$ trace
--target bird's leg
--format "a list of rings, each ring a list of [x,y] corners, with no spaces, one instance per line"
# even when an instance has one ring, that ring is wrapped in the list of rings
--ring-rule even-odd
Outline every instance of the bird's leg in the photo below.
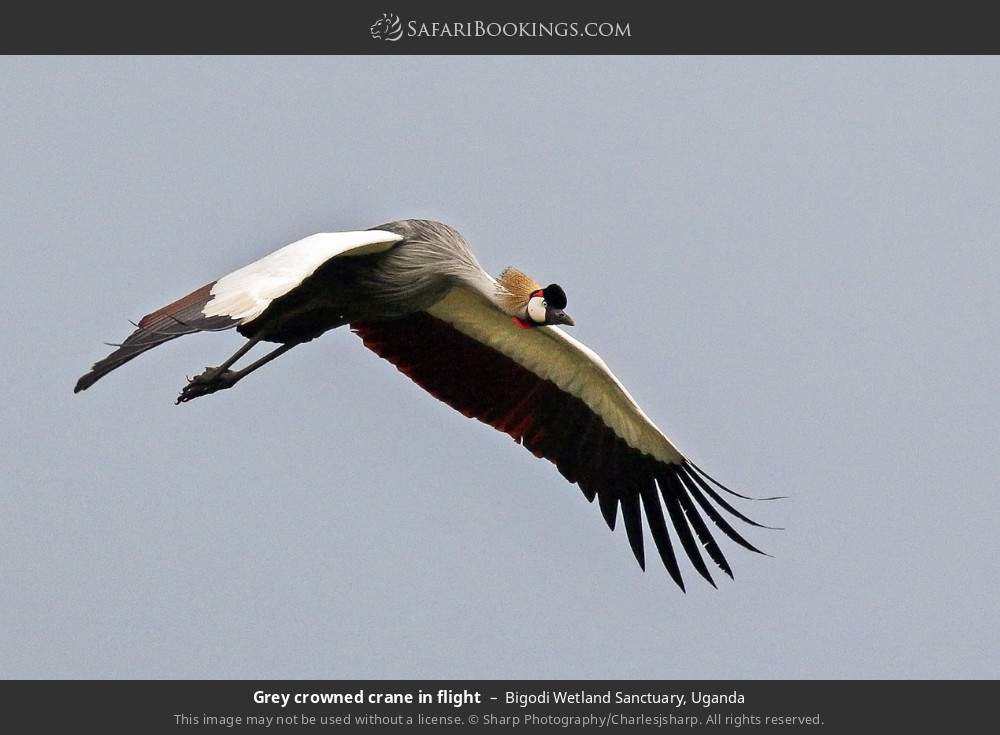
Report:
[[[200,383],[201,384],[210,384],[216,381],[219,376],[225,372],[238,360],[253,348],[260,340],[259,338],[252,338],[239,348],[233,355],[220,365],[216,367],[206,367],[205,371],[193,378],[189,379],[190,384]]]
[[[237,350],[234,354],[218,367],[206,367],[204,372],[190,379],[187,386],[183,388],[176,402],[177,404],[230,387],[222,377],[233,364],[253,348],[260,341],[257,337],[249,340]]]
[[[183,388],[176,402],[178,404],[231,387],[244,377],[294,347],[295,343],[283,344],[241,370],[234,371],[229,369],[238,359],[244,355],[260,340],[255,338],[251,340],[220,366],[213,368],[207,368],[206,371],[190,380],[187,386]]]

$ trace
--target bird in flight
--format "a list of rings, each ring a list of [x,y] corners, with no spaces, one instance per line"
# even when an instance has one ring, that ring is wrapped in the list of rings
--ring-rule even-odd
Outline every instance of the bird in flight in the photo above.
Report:
[[[288,245],[141,318],[132,334],[76,382],[75,393],[85,390],[108,373],[151,348],[188,333],[234,329],[248,340],[230,358],[187,381],[176,401],[182,403],[229,388],[276,357],[335,328],[346,325],[374,352],[431,394],[465,415],[504,431],[538,457],[551,461],[568,481],[578,485],[589,502],[596,500],[609,529],[615,529],[619,508],[633,554],[644,570],[643,515],[664,567],[681,589],[685,589],[674,546],[676,540],[700,575],[715,587],[705,556],[727,576],[734,575],[705,518],[740,547],[763,554],[727,521],[727,516],[766,529],[737,510],[722,494],[752,499],[724,487],[684,456],[650,419],[598,355],[558,327],[575,323],[565,310],[568,297],[558,284],[543,286],[516,269],[507,268],[496,280],[481,268],[465,239],[454,229],[438,222],[410,219],[362,231],[315,234]],[[240,370],[234,365],[261,341],[279,346]]]

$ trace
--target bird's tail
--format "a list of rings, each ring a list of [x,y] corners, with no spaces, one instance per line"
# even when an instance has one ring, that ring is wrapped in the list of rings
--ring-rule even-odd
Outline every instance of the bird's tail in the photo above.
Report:
[[[162,308],[143,317],[136,326],[136,330],[121,343],[110,345],[118,348],[105,358],[95,363],[91,370],[78,380],[74,389],[75,393],[85,390],[105,375],[146,351],[163,343],[184,335],[200,331],[220,331],[234,327],[238,322],[225,316],[206,317],[203,313],[203,308],[212,298],[211,291],[213,282]]]

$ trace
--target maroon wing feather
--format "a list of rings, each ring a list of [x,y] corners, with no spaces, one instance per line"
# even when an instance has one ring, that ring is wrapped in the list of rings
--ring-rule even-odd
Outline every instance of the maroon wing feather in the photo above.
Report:
[[[137,329],[108,356],[94,364],[91,370],[79,379],[74,389],[75,393],[87,389],[100,378],[146,351],[175,338],[199,331],[216,331],[233,327],[237,322],[225,316],[207,317],[201,311],[210,300],[213,282],[164,307],[144,316],[137,325]]]

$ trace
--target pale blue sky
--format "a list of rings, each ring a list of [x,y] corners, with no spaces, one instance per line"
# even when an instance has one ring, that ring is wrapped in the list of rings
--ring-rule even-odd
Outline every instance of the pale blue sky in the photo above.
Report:
[[[371,58],[0,58],[0,224],[6,377],[0,506],[0,676],[11,677],[646,677],[654,678],[994,677],[998,676],[998,333],[1000,265],[1000,60],[993,58]],[[750,534],[774,559],[725,546],[737,578],[713,591],[685,566],[690,592],[680,594],[654,556],[641,574],[622,532],[609,534],[598,512],[547,463],[432,399],[342,330],[292,352],[231,391],[178,407],[172,402],[186,377],[225,358],[240,341],[235,334],[198,335],[156,349],[76,397],[72,383],[139,316],[285,243],[317,231],[363,228],[403,217],[437,218],[461,229],[488,271],[512,265],[566,288],[576,336],[603,356],[656,422],[707,471],[748,492],[789,494],[789,501],[739,506],[786,531]]]

